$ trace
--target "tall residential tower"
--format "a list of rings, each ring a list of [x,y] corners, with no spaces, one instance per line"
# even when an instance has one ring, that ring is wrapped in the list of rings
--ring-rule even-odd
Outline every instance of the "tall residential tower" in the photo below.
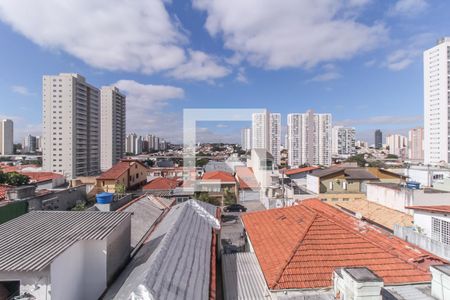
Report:
[[[10,155],[14,153],[13,144],[14,135],[13,132],[13,121],[8,119],[5,119],[0,121],[0,154],[3,155]]]
[[[99,174],[100,170],[100,90],[86,82],[85,78],[78,74],[62,73],[58,75],[47,75],[43,77],[43,170],[64,174],[68,178],[74,178],[78,176],[89,176]]]
[[[276,163],[280,165],[281,157],[280,153],[281,151],[281,115],[278,113],[270,113],[267,111],[260,113],[254,113],[252,116],[252,149],[264,149],[272,154]]]
[[[102,172],[110,168],[122,158],[125,152],[126,136],[126,97],[119,91],[117,87],[111,86],[106,86],[101,88],[101,168]]]

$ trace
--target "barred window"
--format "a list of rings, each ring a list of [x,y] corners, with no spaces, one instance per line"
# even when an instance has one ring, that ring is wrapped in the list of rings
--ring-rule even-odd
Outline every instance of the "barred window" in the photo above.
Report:
[[[439,241],[446,244],[450,245],[450,222],[449,222],[439,219],[432,217],[432,239]]]

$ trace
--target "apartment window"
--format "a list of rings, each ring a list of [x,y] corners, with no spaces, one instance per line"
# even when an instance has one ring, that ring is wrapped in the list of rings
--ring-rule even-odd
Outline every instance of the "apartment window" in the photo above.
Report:
[[[450,222],[445,221],[437,218],[432,217],[432,239],[439,241],[445,244],[450,245]]]

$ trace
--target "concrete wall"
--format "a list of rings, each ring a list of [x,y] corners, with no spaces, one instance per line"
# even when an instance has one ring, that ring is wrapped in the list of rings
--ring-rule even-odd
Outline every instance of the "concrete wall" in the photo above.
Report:
[[[42,300],[50,300],[51,298],[50,291],[51,293],[50,277],[50,273],[48,269],[38,272],[0,272],[0,281],[20,281],[20,294],[28,293],[32,295],[37,299]],[[57,299],[56,297],[52,299]]]
[[[309,175],[308,173],[307,178],[307,189],[313,193],[318,194],[320,193],[320,178],[315,176]]]
[[[430,238],[432,238],[432,217],[449,222],[450,222],[450,217],[446,214],[441,213],[437,212],[431,212],[415,210],[414,213],[414,224],[421,229],[423,234],[424,234]]]
[[[46,195],[41,196],[28,200],[29,206],[29,211],[36,210],[68,210],[75,206],[79,200],[83,202],[87,200],[86,185],[82,185],[80,186],[56,191]]]
[[[259,190],[242,189],[240,190],[239,191],[239,202],[251,201],[260,200],[260,194]]]
[[[76,300],[80,299],[91,300],[98,299],[106,288],[106,257],[105,253],[106,245],[106,241],[89,240],[85,241],[80,241],[76,243],[55,259],[51,266],[52,297],[55,299]]]
[[[126,263],[128,261],[131,250],[131,246],[130,242],[131,238],[131,216],[130,216],[122,222],[106,239],[107,247],[107,262],[106,277],[108,284],[112,280],[114,276]]]

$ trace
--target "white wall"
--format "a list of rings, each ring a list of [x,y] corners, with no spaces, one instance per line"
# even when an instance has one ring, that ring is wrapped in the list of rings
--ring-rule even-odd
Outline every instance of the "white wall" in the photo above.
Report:
[[[430,169],[432,170],[424,169],[416,169],[412,168],[410,169],[405,169],[405,175],[409,177],[411,181],[416,181],[421,183],[421,185],[426,186],[430,186],[435,184],[436,183],[442,182],[442,180],[432,180],[433,176],[437,176],[442,175],[443,178],[449,178],[450,176],[450,170],[436,170]]]
[[[307,183],[307,190],[313,193],[318,194],[320,193],[320,182],[319,177],[318,177],[308,174],[307,177],[306,181]]]
[[[48,269],[40,272],[0,272],[0,281],[20,281],[20,294],[28,293],[32,295],[37,299],[42,300],[51,300],[50,291],[50,275]]]
[[[450,222],[450,217],[447,215],[441,213],[437,213],[424,211],[415,210],[414,213],[414,225],[420,227],[423,231],[422,233],[426,235],[430,238],[432,238],[431,234],[432,230],[432,217],[443,220],[449,222]]]
[[[77,242],[54,260],[50,268],[52,291],[52,297],[55,299],[76,300],[81,299],[88,300],[93,299],[98,299],[106,288],[106,240],[87,240]]]

